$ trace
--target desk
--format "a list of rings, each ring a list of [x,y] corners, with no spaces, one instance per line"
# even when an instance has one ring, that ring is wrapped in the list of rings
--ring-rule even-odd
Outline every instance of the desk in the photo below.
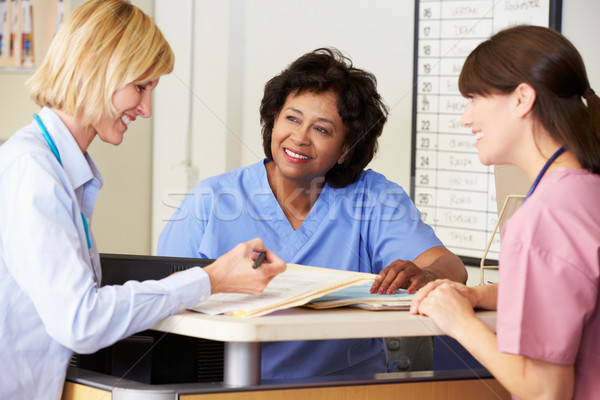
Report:
[[[304,308],[293,308],[276,312],[262,317],[250,319],[228,316],[211,316],[190,311],[186,311],[163,319],[151,329],[166,332],[225,342],[225,357],[224,384],[232,386],[260,385],[260,343],[267,341],[308,340],[384,337],[433,336],[443,334],[429,317],[413,316],[407,311],[369,311],[351,308],[341,308],[325,310],[315,310]],[[475,314],[491,329],[495,331],[496,311],[479,311]]]
[[[510,394],[485,371],[423,371],[380,374],[364,376],[323,377],[289,380],[277,380],[260,382],[260,342],[267,341],[305,340],[383,337],[432,336],[442,334],[429,317],[411,316],[408,311],[382,311],[376,312],[347,308],[324,310],[314,310],[302,308],[291,308],[253,319],[245,319],[227,316],[211,316],[188,311],[166,318],[155,325],[154,330],[225,342],[225,374],[223,382],[150,385],[76,368],[69,368],[62,400],[96,399],[109,400],[151,399],[156,400],[277,400],[283,398],[294,400],[309,399],[320,400],[363,400],[377,398],[432,398],[444,400],[452,400],[458,398],[469,400],[487,400],[510,399]],[[496,312],[479,311],[475,315],[494,331]]]

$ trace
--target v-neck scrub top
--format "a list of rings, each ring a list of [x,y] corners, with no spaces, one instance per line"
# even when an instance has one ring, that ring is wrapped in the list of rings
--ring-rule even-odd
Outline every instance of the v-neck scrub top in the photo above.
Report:
[[[535,359],[557,364],[574,365],[575,375],[574,399],[596,399],[600,394],[600,299],[599,294],[600,272],[600,176],[582,169],[558,168],[545,175],[534,192],[506,223],[502,232],[501,243],[497,313],[498,351],[526,356]]]
[[[355,182],[344,188],[332,188],[327,184],[301,226],[295,231],[281,209],[268,183],[265,165],[270,160],[266,159],[255,164],[201,181],[186,197],[168,222],[159,239],[157,254],[164,256],[215,258],[225,253],[241,242],[260,236],[266,246],[288,263],[298,264],[361,272],[378,273],[397,259],[412,260],[430,248],[443,245],[430,227],[421,221],[419,212],[403,189],[380,174],[370,170],[363,171]],[[262,379],[320,376],[339,374],[378,373],[386,371],[387,358],[383,338],[317,341],[271,342],[262,344]]]

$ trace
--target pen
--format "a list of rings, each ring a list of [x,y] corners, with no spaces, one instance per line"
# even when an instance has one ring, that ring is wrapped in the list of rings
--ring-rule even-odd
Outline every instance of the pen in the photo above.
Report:
[[[258,267],[262,262],[265,258],[266,256],[266,252],[261,252],[258,257],[255,261],[252,267],[254,269],[258,268]]]

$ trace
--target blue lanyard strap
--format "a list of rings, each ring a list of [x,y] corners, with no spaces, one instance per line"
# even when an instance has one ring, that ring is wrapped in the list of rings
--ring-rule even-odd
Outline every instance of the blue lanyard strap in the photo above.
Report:
[[[54,142],[50,136],[45,126],[38,115],[34,112],[33,116],[36,121],[41,129],[43,134],[43,136],[52,152],[58,161],[62,167],[62,163],[60,155],[56,146]]]
[[[91,251],[92,248],[90,238],[88,225],[87,220],[82,211],[81,214],[81,215],[84,227],[88,249],[90,252],[90,257],[92,256]]]
[[[41,129],[43,134],[43,136],[52,152],[61,166],[62,164],[61,158],[58,150],[54,142],[50,136],[45,126],[38,115],[34,112],[33,116],[36,121]],[[81,215],[84,227],[87,243],[88,248],[91,257],[91,247],[92,249],[91,242],[89,232],[88,224],[85,215],[81,211]]]
[[[565,150],[565,148],[564,147],[560,147],[547,161],[535,180],[528,192],[525,199],[529,198],[536,188],[549,167]]]

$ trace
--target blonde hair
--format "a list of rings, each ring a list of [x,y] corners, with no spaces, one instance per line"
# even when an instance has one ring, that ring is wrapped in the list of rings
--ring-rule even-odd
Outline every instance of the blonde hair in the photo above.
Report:
[[[152,19],[126,0],[91,0],[74,10],[57,33],[41,66],[27,82],[31,92],[31,98],[37,105],[51,107],[80,118],[84,125],[89,126],[96,124],[104,114],[112,116],[116,114],[112,99],[114,93],[131,83],[138,84],[153,80],[172,71],[174,63],[174,55],[168,43]]]

